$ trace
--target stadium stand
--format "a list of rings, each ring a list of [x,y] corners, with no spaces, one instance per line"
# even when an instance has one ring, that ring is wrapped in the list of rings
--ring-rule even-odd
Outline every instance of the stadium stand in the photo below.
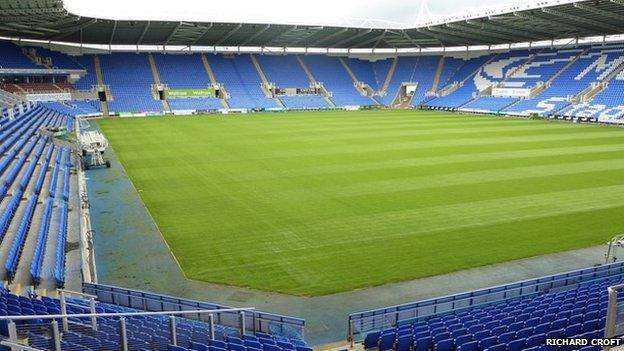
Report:
[[[218,311],[228,307],[154,294],[83,282],[71,268],[72,251],[88,252],[80,221],[88,217],[87,191],[78,154],[72,145],[74,128],[90,122],[77,117],[114,113],[143,112],[159,114],[193,110],[243,112],[247,109],[301,109],[369,107],[425,108],[487,114],[546,117],[624,125],[624,48],[622,36],[623,0],[545,1],[502,9],[479,9],[429,21],[418,16],[417,24],[393,28],[395,22],[344,18],[342,24],[308,25],[283,16],[285,24],[224,23],[203,18],[181,22],[166,20],[108,20],[73,14],[58,0],[23,0],[18,7],[9,0],[0,0],[0,9],[6,12],[0,30],[1,37],[15,40],[0,42],[0,261],[4,263],[4,287],[0,287],[0,342],[8,338],[42,350],[312,351],[303,339],[303,320],[294,333],[279,324],[290,317],[249,310],[221,319]],[[615,263],[458,294],[353,314],[348,326],[363,339],[363,348],[380,351],[598,351],[599,347],[547,347],[546,339],[597,338],[605,335],[608,300],[607,287],[624,283],[624,263]],[[422,173],[415,158],[399,159],[409,141],[386,138],[382,132],[390,123],[379,119],[336,143],[308,151],[315,156],[330,148],[336,153],[359,152],[354,157],[376,155],[361,145],[337,150],[364,134],[389,140],[381,158],[353,172],[372,174],[370,188],[386,186],[374,173],[391,173],[406,185],[406,173]],[[151,86],[159,82],[173,89],[204,89],[217,81],[228,92],[227,101],[214,98],[174,98],[158,101]],[[276,181],[268,171],[246,174],[219,153],[210,152],[205,170],[238,173],[231,179]],[[280,88],[308,88],[322,82],[323,96],[308,94],[268,97],[267,80]],[[210,318],[146,315],[145,311],[186,310],[208,306]],[[315,175],[325,176],[333,158],[319,168],[302,162],[294,177],[303,176],[313,186]],[[82,283],[83,298],[66,298],[63,288],[73,280]],[[544,151],[576,159],[563,143],[542,143],[557,146]],[[502,154],[485,152],[471,139],[483,162],[479,167]],[[400,138],[428,138],[430,133],[407,130]],[[267,160],[260,153],[249,163],[283,162],[278,156]],[[332,172],[351,177],[350,164],[341,164]],[[416,87],[412,97],[401,96],[403,82]],[[434,154],[424,163],[438,167],[443,156]],[[67,69],[85,70],[85,77],[58,73]],[[234,301],[260,301],[261,297],[227,296]],[[107,316],[71,317],[84,312],[111,313]],[[358,196],[381,199],[382,193],[372,191]],[[298,138],[290,130],[282,129],[279,137]],[[293,281],[308,279],[307,274],[290,274]],[[534,168],[537,155],[521,160]],[[185,54],[144,53],[150,51],[171,52],[177,48]],[[578,148],[590,155],[601,148]],[[321,127],[313,133],[331,133],[331,129]],[[517,134],[535,134],[530,126]],[[344,247],[345,261],[354,248]],[[198,48],[215,54],[190,53]],[[497,134],[501,128],[494,126],[487,132]],[[323,329],[336,328],[334,323],[325,323]],[[289,155],[308,156],[294,149]],[[351,206],[355,213],[369,208]],[[362,83],[371,89],[362,96]],[[333,192],[335,202],[346,199]],[[330,121],[340,128],[346,121]],[[291,247],[297,235],[288,235]],[[518,158],[508,160],[511,169]],[[66,54],[51,49],[60,46]],[[444,145],[436,139],[430,145]],[[396,277],[385,275],[387,283]],[[272,253],[281,253],[276,244]]]
[[[302,64],[311,72],[309,78],[295,55],[258,55],[257,60],[268,80],[280,87],[309,87],[312,79],[323,84],[335,106],[372,105],[377,104],[392,105],[403,82],[414,82],[418,84],[410,105],[441,109],[457,109],[468,112],[497,113],[526,116],[535,113],[551,116],[560,114],[573,118],[579,117],[619,124],[622,116],[618,95],[624,61],[623,46],[618,43],[598,46],[556,49],[520,50],[483,55],[466,59],[450,56],[444,58],[435,96],[430,96],[440,56],[401,56],[392,75],[388,75],[393,59],[371,61],[349,57],[344,61],[355,77],[350,76],[338,57],[319,55],[301,55]],[[163,112],[163,104],[153,98],[150,88],[153,83],[147,54],[120,54],[100,55],[104,84],[111,86],[113,101],[108,102],[112,112]],[[228,56],[217,54],[206,56],[217,80],[229,93],[228,102],[232,108],[278,108],[277,99],[267,98],[261,88],[262,82],[248,54]],[[161,82],[174,89],[205,88],[211,84],[200,54],[154,54]],[[3,83],[0,88],[10,93],[23,94],[25,90],[33,93],[75,89],[90,90],[97,82],[93,55],[72,57],[44,48],[36,48],[38,55],[49,58],[63,67],[85,69],[87,73],[74,84],[62,83]],[[101,113],[100,101],[72,101],[45,103],[48,107],[69,115],[95,115]],[[180,98],[167,101],[173,110],[214,110],[222,108],[220,101],[214,98]],[[320,96],[308,95],[280,96],[280,102],[288,109],[328,108],[328,102]],[[10,43],[3,43],[7,56],[15,66],[34,65],[18,46]],[[496,87],[512,89],[532,89],[531,97],[491,96],[491,89]],[[354,80],[370,86],[374,96],[369,97],[361,95],[354,85]],[[382,91],[386,78],[390,78],[386,91]]]
[[[0,44],[0,51],[2,54],[0,60],[0,68],[41,68],[33,63],[22,51],[20,47],[9,42],[3,41]]]
[[[201,61],[201,57],[197,54],[185,55],[174,55],[156,54],[154,57],[157,64],[160,75],[161,83],[165,84],[174,89],[204,89],[211,86],[207,73]],[[212,110],[222,108],[219,99],[215,98],[177,98],[168,100],[172,110]],[[193,76],[193,80],[188,78]]]
[[[372,62],[353,58],[349,58],[347,61],[349,66],[356,76],[363,82],[369,85],[373,90],[377,92],[381,91],[384,82],[391,64],[391,59],[385,59]]]
[[[381,99],[387,105],[391,105],[398,93],[401,84],[405,82],[418,82],[417,88],[412,101],[412,105],[418,105],[424,100],[427,92],[431,89],[437,65],[440,58],[439,56],[420,56],[416,57],[399,57],[397,66],[391,81],[387,94]]]
[[[275,83],[278,88],[309,88],[312,83],[298,61],[296,55],[282,55],[278,56],[270,55],[261,55],[256,57],[270,83]],[[297,95],[295,96],[280,96],[281,100],[287,108],[316,108],[327,107],[327,104],[320,95]]]
[[[427,105],[433,107],[454,109],[472,100],[473,96],[477,89],[472,81],[472,79],[485,63],[492,59],[494,55],[486,55],[466,60],[450,77],[444,84],[441,84],[442,90],[446,87],[452,84],[458,84],[459,88],[447,95],[436,98],[428,102]]]
[[[617,95],[621,71],[623,67],[624,57],[620,45],[607,45],[596,47],[583,47],[570,49],[533,51],[521,50],[475,58],[466,61],[445,83],[446,89],[455,84],[458,88],[447,95],[438,97],[427,102],[427,107],[457,109],[470,112],[501,113],[526,116],[535,113],[551,116],[565,109],[564,115],[571,117],[588,117],[603,121],[618,121],[621,116],[620,100],[612,95]],[[538,87],[543,84],[544,88],[532,97],[495,97],[483,92],[493,87],[528,89]],[[606,87],[587,101],[575,103],[574,98],[579,99],[578,95],[600,85]],[[441,74],[448,77],[451,66]],[[613,83],[613,89],[608,87]],[[444,92],[445,87],[438,92]]]
[[[155,112],[163,110],[162,104],[152,97],[151,86],[154,82],[151,73],[147,56],[143,54],[119,53],[100,56],[104,80],[106,84],[110,85],[113,95],[113,100],[109,102],[110,111],[125,112]]]
[[[511,351],[530,350],[543,350],[546,338],[597,338],[604,335],[607,304],[607,287],[623,282],[621,262],[612,265],[572,272],[494,288],[439,299],[441,305],[440,313],[431,308],[438,302],[421,303],[426,311],[435,311],[424,316],[397,322],[396,326],[365,334],[364,347],[370,349],[406,351],[412,349],[416,351],[425,350],[471,350],[507,350]],[[471,295],[476,302],[467,305],[459,300]],[[393,310],[407,312],[410,307],[406,305]],[[448,302],[456,300],[457,308],[449,307]],[[499,294],[498,299],[488,300],[488,294],[494,295]],[[577,350],[574,346],[560,348],[560,350]],[[510,298],[505,298],[501,293],[509,291]],[[522,286],[528,293],[516,292]],[[597,346],[581,350],[600,350]],[[371,316],[376,312],[372,311],[367,316]]]
[[[56,102],[46,102],[45,105],[49,108],[70,116],[83,115],[89,115],[98,114],[100,110],[99,102],[91,100],[68,100],[70,101]]]
[[[570,66],[552,81],[549,88],[539,94],[534,98],[522,100],[512,108],[505,110],[505,112],[521,115],[527,115],[531,113],[540,113],[549,115],[560,111],[571,103],[573,98],[589,86],[598,83],[616,69],[621,62],[620,54],[611,47],[599,47],[597,48],[587,48],[587,52],[583,54]],[[575,110],[570,110],[570,115]],[[583,117],[586,114],[578,114]]]
[[[37,55],[38,56],[50,59],[51,63],[48,68],[69,69],[83,69],[83,67],[70,56],[59,52],[40,47],[30,47],[34,49]]]
[[[332,93],[332,99],[336,105],[340,106],[359,105],[371,105],[375,104],[373,100],[360,94],[354,86],[351,78],[339,60],[335,57],[316,55],[301,57],[313,75],[318,82],[322,82],[325,87]]]
[[[82,55],[74,58],[76,62],[81,66],[79,67],[86,71],[86,75],[81,78],[74,84],[77,89],[86,90],[90,89],[97,84],[96,72],[95,71],[94,57],[91,55]]]
[[[259,55],[257,58],[270,82],[274,83],[280,88],[291,87],[306,88],[310,86],[310,82],[308,78],[297,60],[295,55]]]
[[[278,107],[274,100],[266,97],[261,88],[262,82],[255,69],[249,55],[223,56],[225,55],[209,55],[208,59],[215,74],[217,80],[225,86],[230,96],[228,100],[232,108],[274,108]]]
[[[0,292],[0,315],[34,315],[43,316],[61,314],[63,310],[70,316],[71,324],[60,336],[60,343],[63,350],[118,350],[121,346],[121,333],[126,332],[128,349],[135,350],[209,350],[219,351],[223,350],[240,351],[250,350],[293,351],[312,351],[303,339],[295,335],[285,336],[278,333],[254,332],[246,332],[242,334],[240,329],[227,325],[217,323],[213,325],[200,320],[186,318],[182,316],[176,317],[175,338],[171,327],[171,317],[164,315],[139,315],[144,311],[115,304],[100,302],[96,302],[92,309],[90,300],[77,297],[52,298],[31,296],[26,297],[13,294],[5,289]],[[29,322],[23,320],[16,331],[25,338],[30,346],[43,350],[54,350],[54,336],[48,328],[42,327],[46,320]],[[90,324],[92,319],[83,317],[71,317],[71,315],[83,314],[92,312],[109,315],[97,319],[97,329],[81,327]],[[125,316],[125,331],[120,331],[120,318],[114,314],[136,314],[136,316]],[[7,323],[4,321],[0,323],[0,333],[8,337]],[[219,316],[219,320],[228,316]]]
[[[58,175],[58,167],[49,175],[47,167],[56,149],[49,138],[40,134],[39,129],[46,127],[72,127],[71,117],[40,105],[18,115],[14,119],[2,124],[0,138],[1,145],[4,155],[0,162],[0,174],[3,184],[0,190],[0,201],[6,203],[0,216],[0,233],[1,245],[9,247],[4,267],[7,279],[12,280],[20,270],[32,269],[33,283],[36,284],[49,277],[42,274],[43,256],[48,245],[45,240],[28,234],[36,230],[40,232],[39,237],[47,234],[47,230],[52,222],[58,220],[52,218],[53,202]],[[63,201],[68,202],[70,187],[69,181],[71,164],[69,151],[64,153],[61,147],[56,157],[57,161],[62,153],[64,156]],[[23,251],[29,239],[32,243],[35,238],[37,241],[31,262],[24,261]],[[46,184],[49,194],[44,211],[37,210],[44,185]],[[65,267],[59,265],[59,274],[63,275]],[[65,245],[58,246],[59,251],[65,252]]]

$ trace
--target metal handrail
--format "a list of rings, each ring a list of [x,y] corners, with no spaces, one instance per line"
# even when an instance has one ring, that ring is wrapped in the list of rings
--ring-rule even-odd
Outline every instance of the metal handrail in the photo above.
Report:
[[[12,342],[6,340],[2,340],[1,342],[0,340],[0,345],[10,347],[12,351],[13,350],[28,351],[41,351],[40,349]]]
[[[72,295],[76,295],[89,298],[93,298],[97,299],[99,297],[97,296],[92,294],[88,294],[83,292],[79,292],[70,290],[62,289],[57,289],[57,292],[62,293],[70,294]]]
[[[18,320],[49,319],[74,318],[109,317],[121,317],[144,316],[176,315],[197,314],[222,313],[223,312],[237,312],[252,311],[256,309],[253,307],[245,307],[241,308],[222,309],[202,310],[183,310],[151,312],[129,312],[107,313],[96,313],[74,314],[37,315],[26,315],[4,316],[0,316],[0,320],[10,320],[14,321]]]
[[[118,287],[104,284],[83,282],[83,290],[92,290],[103,294],[118,295],[128,299],[138,299],[147,302],[175,304],[180,306],[191,307],[198,304],[214,306],[219,311],[226,311],[232,307],[215,303],[196,300],[151,292]],[[305,320],[300,318],[263,311],[254,310],[257,315],[269,322],[292,325],[301,327],[305,327]],[[114,300],[110,301],[103,300],[101,296],[97,295],[98,302],[103,303],[110,303],[123,306],[124,304]],[[133,306],[125,306],[131,308]]]

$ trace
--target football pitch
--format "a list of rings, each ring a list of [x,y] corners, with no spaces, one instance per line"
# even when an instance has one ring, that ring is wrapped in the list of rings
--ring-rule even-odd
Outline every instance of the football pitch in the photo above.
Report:
[[[343,111],[252,114],[221,116],[124,118],[106,119],[98,121],[187,278],[305,296],[321,295],[429,276],[522,258],[603,244],[616,234],[624,233],[624,129],[599,126],[421,111]]]

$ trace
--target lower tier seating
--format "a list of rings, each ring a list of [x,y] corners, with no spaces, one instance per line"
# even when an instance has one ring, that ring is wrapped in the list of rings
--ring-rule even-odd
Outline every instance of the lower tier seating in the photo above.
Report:
[[[158,316],[138,315],[140,316],[125,316],[124,320],[129,350],[174,350],[179,351],[192,350],[231,351],[312,351],[304,340],[259,332],[242,335],[239,329],[216,323],[212,332],[209,323],[180,316],[176,317],[175,328],[175,345],[173,345],[173,337],[170,316]],[[90,328],[92,320],[88,317],[68,317],[68,330],[62,333],[60,342],[62,350],[120,350],[120,317],[113,315],[97,317],[97,329]],[[45,297],[27,297],[15,295],[3,289],[0,293],[0,315],[33,315],[40,316],[61,314],[63,304],[60,299]],[[53,332],[46,326],[52,321],[47,319],[37,319],[19,322],[17,328],[18,335],[24,344],[43,350],[54,350]],[[65,310],[68,315],[91,313],[89,301],[72,298],[65,298]],[[95,313],[117,314],[122,313],[137,313],[141,311],[107,303],[95,303]],[[9,337],[7,321],[0,323],[0,334]]]
[[[600,338],[604,333],[608,300],[607,287],[623,283],[624,278],[615,277],[599,281],[584,283],[564,291],[542,294],[495,303],[484,306],[465,309],[442,315],[401,323],[396,327],[367,334],[364,343],[366,349],[377,348],[382,351],[388,350],[407,351],[413,347],[414,351],[441,350],[477,351],[482,350],[496,351],[547,350],[577,350],[573,347],[564,347],[558,348],[545,346],[545,339],[550,338]],[[591,347],[584,350],[599,350]]]

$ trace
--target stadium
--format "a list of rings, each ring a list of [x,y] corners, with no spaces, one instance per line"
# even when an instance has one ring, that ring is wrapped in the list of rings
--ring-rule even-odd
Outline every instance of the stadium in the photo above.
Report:
[[[624,0],[458,1],[397,0],[225,2],[173,1],[0,0],[0,260],[3,285],[0,289],[0,349],[21,351],[196,350],[223,351],[470,351],[617,350],[624,337],[624,128]]]

